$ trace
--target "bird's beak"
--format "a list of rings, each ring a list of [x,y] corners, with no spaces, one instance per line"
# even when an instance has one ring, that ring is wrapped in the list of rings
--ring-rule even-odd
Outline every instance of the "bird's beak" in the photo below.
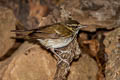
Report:
[[[79,29],[89,27],[87,25],[83,25],[79,24],[80,25],[77,25]]]

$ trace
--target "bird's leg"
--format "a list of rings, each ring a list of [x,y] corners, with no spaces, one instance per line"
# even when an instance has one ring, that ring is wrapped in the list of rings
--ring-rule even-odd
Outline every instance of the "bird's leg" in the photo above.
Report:
[[[68,61],[65,60],[67,59],[64,59],[59,55],[56,53],[54,48],[50,48],[50,50],[61,60],[57,63],[60,64],[62,61],[68,64],[69,65],[70,65]]]

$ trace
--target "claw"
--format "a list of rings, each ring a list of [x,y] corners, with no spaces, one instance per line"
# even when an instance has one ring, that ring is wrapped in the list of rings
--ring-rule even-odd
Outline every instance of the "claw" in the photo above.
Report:
[[[58,65],[62,62],[66,63],[66,65],[67,63],[69,67],[70,63],[66,60],[68,59],[60,59],[60,62],[59,60]]]
[[[70,65],[68,61],[67,60],[62,58],[61,56],[56,53],[54,48],[50,48],[50,50],[61,60],[58,62],[58,66],[61,62],[67,63],[65,64],[68,64],[68,67]]]
[[[61,55],[65,53],[69,53],[72,52],[67,50],[65,51],[57,49],[55,49],[55,50],[60,52],[60,56]]]

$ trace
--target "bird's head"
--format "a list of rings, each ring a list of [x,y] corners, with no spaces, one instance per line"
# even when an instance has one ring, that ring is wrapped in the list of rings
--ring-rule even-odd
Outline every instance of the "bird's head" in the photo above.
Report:
[[[69,20],[65,22],[65,23],[71,31],[78,31],[82,28],[86,27],[88,26],[82,25],[77,21],[75,20]]]

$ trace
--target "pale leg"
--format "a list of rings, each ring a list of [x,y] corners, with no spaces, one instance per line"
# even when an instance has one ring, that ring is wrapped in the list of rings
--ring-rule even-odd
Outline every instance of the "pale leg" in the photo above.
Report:
[[[50,50],[61,60],[57,63],[60,64],[62,61],[68,64],[69,65],[70,65],[69,62],[64,59],[59,55],[55,52],[54,48],[50,48]]]

